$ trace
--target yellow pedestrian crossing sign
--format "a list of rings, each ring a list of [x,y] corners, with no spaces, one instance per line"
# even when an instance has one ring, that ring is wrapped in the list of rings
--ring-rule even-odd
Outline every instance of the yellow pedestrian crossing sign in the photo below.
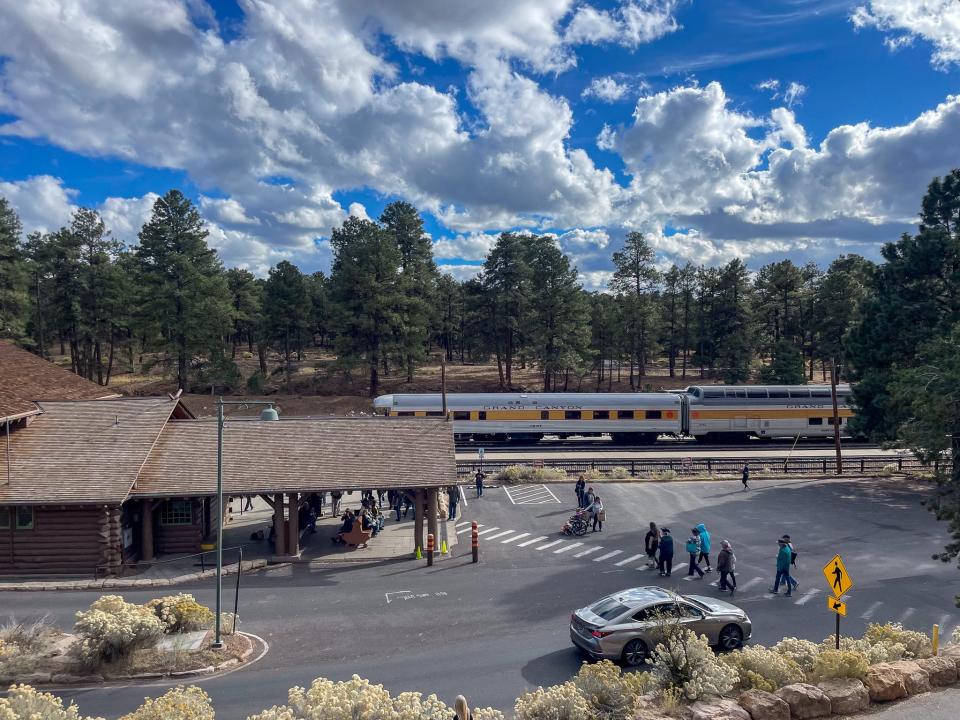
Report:
[[[853,586],[853,583],[843,563],[841,556],[838,554],[826,564],[823,569],[823,573],[834,597],[839,598],[850,591]]]
[[[843,602],[834,597],[828,597],[827,600],[828,609],[840,616],[846,616],[847,612],[847,608],[846,603]]]

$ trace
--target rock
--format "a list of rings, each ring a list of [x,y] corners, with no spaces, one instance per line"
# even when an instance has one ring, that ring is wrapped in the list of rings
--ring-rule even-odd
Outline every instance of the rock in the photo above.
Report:
[[[828,679],[818,683],[818,687],[828,696],[831,702],[831,709],[833,714],[852,714],[868,709],[870,701],[869,693],[861,680],[850,678],[837,678],[835,679]]]
[[[804,683],[795,683],[780,689],[775,693],[789,705],[793,720],[805,720],[809,718],[815,718],[829,716],[832,712],[830,699],[822,690],[815,686]]]
[[[771,693],[756,689],[751,689],[742,693],[738,699],[740,706],[747,711],[752,720],[790,720],[790,707],[783,699]]]
[[[751,720],[751,715],[735,701],[723,698],[712,698],[708,700],[701,700],[684,709],[682,716],[683,720]]]
[[[94,674],[86,675],[75,675],[66,673],[52,675],[51,682],[58,685],[63,684],[89,684],[91,685],[103,683],[104,679],[101,675]]]
[[[871,702],[889,702],[906,697],[908,693],[902,674],[888,664],[878,664],[870,667],[865,682]]]
[[[909,695],[913,695],[931,691],[931,687],[929,676],[915,661],[904,660],[891,663],[888,664],[903,675],[905,687]]]
[[[948,659],[954,662],[958,671],[958,676],[960,676],[960,645],[949,644],[941,648],[940,657]]]
[[[951,685],[957,682],[958,678],[957,666],[953,658],[940,656],[917,660],[917,664],[928,674],[931,685],[936,686],[944,686]]]

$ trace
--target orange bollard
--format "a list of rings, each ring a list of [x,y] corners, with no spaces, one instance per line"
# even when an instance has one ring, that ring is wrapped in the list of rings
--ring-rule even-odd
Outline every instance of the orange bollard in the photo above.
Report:
[[[471,538],[473,562],[477,563],[479,559],[479,545],[478,526],[476,521],[471,522]]]
[[[434,535],[431,533],[427,535],[427,566],[432,566],[433,565],[435,546],[435,542]]]

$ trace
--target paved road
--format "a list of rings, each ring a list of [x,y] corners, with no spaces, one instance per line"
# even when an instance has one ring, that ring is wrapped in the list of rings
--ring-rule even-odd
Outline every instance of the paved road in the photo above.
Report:
[[[670,526],[681,543],[686,530],[702,520],[716,539],[730,538],[738,555],[739,602],[753,617],[756,642],[770,643],[787,634],[819,640],[832,632],[834,622],[825,607],[826,587],[819,568],[839,550],[855,582],[843,631],[860,633],[869,620],[899,620],[911,627],[927,629],[936,621],[948,631],[960,622],[952,600],[960,591],[960,572],[929,557],[948,539],[944,531],[920,505],[921,493],[896,481],[776,481],[744,493],[733,482],[632,484],[605,484],[599,488],[610,518],[603,532],[572,539],[557,534],[569,511],[573,484],[488,490],[478,502],[468,490],[465,519],[481,522],[482,563],[469,563],[469,542],[461,543],[455,557],[428,568],[408,562],[342,569],[297,566],[247,578],[242,595],[243,628],[268,640],[272,650],[258,665],[201,683],[215,699],[218,717],[229,720],[285,700],[287,688],[321,675],[342,680],[356,672],[393,690],[435,692],[448,701],[462,691],[473,703],[511,709],[514,698],[526,689],[563,681],[582,661],[569,644],[566,625],[571,611],[606,593],[630,586],[659,583],[656,574],[642,569],[642,535],[650,519]],[[92,593],[0,594],[2,612],[28,618],[42,609],[67,628],[75,610],[95,599]],[[115,716],[136,708],[144,696],[160,694],[162,687],[126,687],[71,691],[84,713]],[[768,595],[778,535],[790,532],[800,552],[800,592],[792,598]],[[668,586],[684,592],[716,593],[709,581],[687,581],[676,572]],[[193,589],[202,602],[213,603],[207,587]],[[144,601],[155,593],[125,593],[131,600]]]

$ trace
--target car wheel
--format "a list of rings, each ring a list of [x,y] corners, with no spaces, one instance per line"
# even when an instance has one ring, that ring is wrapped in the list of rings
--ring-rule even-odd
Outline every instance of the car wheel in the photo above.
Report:
[[[743,643],[743,633],[740,627],[732,624],[724,627],[721,631],[719,637],[719,648],[725,651],[732,651],[741,648]]]
[[[633,639],[626,644],[622,652],[622,660],[625,665],[631,667],[636,667],[642,665],[645,661],[648,654],[648,650],[646,644],[641,640],[637,639]]]

